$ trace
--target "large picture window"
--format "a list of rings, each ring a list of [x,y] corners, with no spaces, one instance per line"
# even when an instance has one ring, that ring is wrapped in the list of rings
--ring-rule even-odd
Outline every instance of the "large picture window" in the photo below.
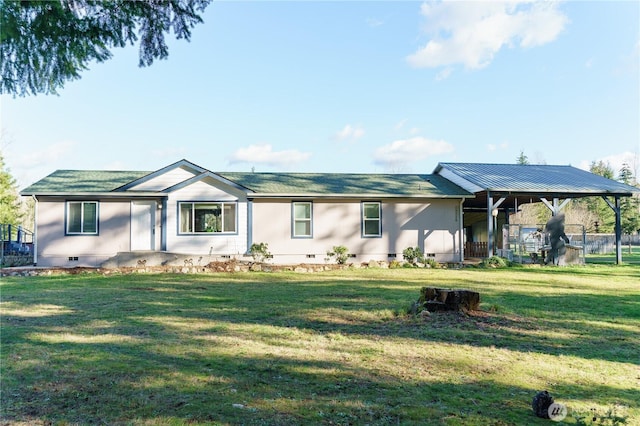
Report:
[[[237,203],[218,202],[214,203],[204,202],[181,202],[179,205],[179,213],[180,233],[236,233],[237,229],[237,213]]]
[[[96,235],[98,232],[98,202],[92,201],[74,201],[72,202],[67,202],[66,229],[66,233],[70,235]]]
[[[308,238],[312,237],[312,202],[294,202],[292,206],[293,214],[293,222],[292,226],[293,230],[293,237],[304,238]]]
[[[381,236],[381,204],[378,202],[364,202],[362,205],[362,231],[364,237],[377,237]]]

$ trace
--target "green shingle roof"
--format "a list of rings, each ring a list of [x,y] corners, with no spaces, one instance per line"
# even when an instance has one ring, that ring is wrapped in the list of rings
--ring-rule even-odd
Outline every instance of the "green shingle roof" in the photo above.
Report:
[[[438,175],[410,174],[364,174],[320,173],[257,173],[223,172],[224,173],[213,173],[239,185],[255,195],[300,196],[304,195],[311,196],[355,196],[368,195],[372,196],[443,197],[455,197],[470,196],[470,193]],[[126,190],[119,189],[124,185],[148,175],[153,172],[139,171],[58,170],[20,192],[24,195],[31,195],[121,192],[126,195]]]
[[[75,193],[110,192],[129,182],[140,178],[150,173],[146,171],[106,171],[102,170],[98,171],[94,170],[58,170],[21,191],[22,195],[30,195],[64,193]]]
[[[218,174],[259,194],[298,195],[365,195],[398,196],[451,197],[471,196],[468,192],[438,175],[409,174],[360,174],[338,173],[248,173],[227,172]]]

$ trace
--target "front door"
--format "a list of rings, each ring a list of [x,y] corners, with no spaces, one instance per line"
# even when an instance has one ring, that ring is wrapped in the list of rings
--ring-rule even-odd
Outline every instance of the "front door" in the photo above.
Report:
[[[132,201],[131,208],[131,250],[155,250],[155,223],[156,201]]]

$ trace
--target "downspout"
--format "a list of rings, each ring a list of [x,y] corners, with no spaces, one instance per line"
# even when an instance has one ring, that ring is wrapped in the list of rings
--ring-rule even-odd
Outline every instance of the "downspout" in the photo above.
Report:
[[[32,236],[33,244],[33,266],[37,266],[38,258],[38,246],[37,229],[38,207],[38,200],[36,196],[32,195],[34,202],[34,215],[33,232]]]
[[[464,261],[464,222],[463,205],[466,199],[463,197],[460,202],[459,215],[459,236],[460,258],[461,265]]]
[[[247,201],[247,245],[246,249],[245,254],[249,254],[251,247],[253,243],[253,199],[248,198]]]
[[[168,206],[167,197],[164,197],[161,201],[161,226],[160,249],[162,251],[167,251],[167,208]]]

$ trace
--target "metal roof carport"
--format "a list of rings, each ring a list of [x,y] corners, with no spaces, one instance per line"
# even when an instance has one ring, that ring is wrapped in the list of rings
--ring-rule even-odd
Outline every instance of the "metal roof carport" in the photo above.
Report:
[[[486,212],[488,233],[487,252],[488,257],[494,252],[494,229],[492,211],[505,210],[505,206],[515,206],[519,197],[543,202],[552,212],[553,216],[557,215],[570,199],[598,196],[602,197],[615,213],[616,263],[622,263],[620,201],[621,197],[628,197],[640,191],[640,189],[570,166],[554,165],[485,164],[480,163],[439,163],[433,173],[442,176],[475,195],[475,197],[466,199],[463,206],[466,211],[478,210]]]

